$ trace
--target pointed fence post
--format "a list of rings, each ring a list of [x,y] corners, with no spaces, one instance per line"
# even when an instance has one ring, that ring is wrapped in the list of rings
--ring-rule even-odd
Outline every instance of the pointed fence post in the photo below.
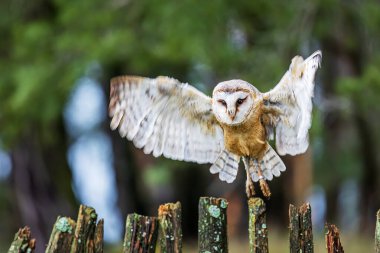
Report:
[[[75,221],[70,218],[66,217],[58,217],[57,220],[54,225],[53,228],[49,241],[48,245],[45,252],[48,253],[61,253],[70,252],[72,243],[74,238],[74,233],[76,225]]]
[[[160,245],[161,253],[182,253],[182,239],[181,216],[181,206],[180,201],[176,203],[168,203],[160,206],[158,210],[159,230],[159,241]]]
[[[96,229],[97,225],[96,221],[98,216],[94,208],[83,205],[80,205],[74,236],[74,238],[72,242],[71,249],[70,253],[76,253],[89,252],[100,253],[104,250],[101,248],[96,249],[95,244],[99,244],[99,242],[96,243],[96,238],[102,238],[103,235],[100,236],[95,234]],[[98,233],[103,233],[102,228],[98,229]],[[99,224],[104,223],[101,220]]]
[[[250,253],[268,253],[268,232],[266,220],[266,206],[264,202],[261,198],[251,198],[248,200],[249,216],[249,239]]]
[[[35,239],[31,237],[31,232],[29,227],[25,227],[23,228],[18,230],[18,231],[15,235],[14,239],[8,251],[8,253],[33,253],[35,248],[35,244],[36,240]]]
[[[94,238],[94,253],[103,253],[103,249],[104,245],[103,246],[104,228],[104,219],[100,219],[96,226]]]
[[[123,253],[153,253],[155,252],[158,230],[158,221],[157,217],[152,217],[144,216],[134,213],[127,216],[125,237],[123,247]]]
[[[201,197],[199,201],[199,209],[198,232],[198,249],[200,253],[224,253],[228,252],[227,225],[227,209],[228,203],[225,199],[221,198],[205,197]]]
[[[300,250],[300,230],[299,215],[298,210],[294,205],[290,205],[289,208],[289,233],[290,249],[290,253],[298,253]]]
[[[289,206],[289,235],[290,249],[290,253],[314,253],[312,227],[311,212],[311,208],[309,203],[305,203],[299,209],[292,205]]]
[[[339,234],[339,230],[338,229],[335,225],[331,224],[326,224],[325,227],[327,231],[325,236],[326,242],[327,253],[344,253],[343,247],[342,247]]]

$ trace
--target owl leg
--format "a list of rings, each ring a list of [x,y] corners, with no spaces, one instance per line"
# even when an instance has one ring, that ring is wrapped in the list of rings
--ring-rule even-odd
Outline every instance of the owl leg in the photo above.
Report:
[[[249,162],[249,158],[245,157],[243,157],[243,162],[245,166],[246,174],[247,177],[246,182],[246,193],[248,198],[250,198],[254,196],[255,194],[254,185],[249,172],[250,166]]]
[[[257,172],[259,179],[260,187],[262,192],[265,197],[269,198],[271,196],[271,192],[269,186],[264,178],[261,168],[260,163],[257,162]]]

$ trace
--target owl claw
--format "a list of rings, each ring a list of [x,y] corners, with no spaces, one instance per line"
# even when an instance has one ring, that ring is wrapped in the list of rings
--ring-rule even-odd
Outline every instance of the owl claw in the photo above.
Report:
[[[250,198],[254,196],[255,194],[254,185],[250,177],[248,177],[246,181],[246,193],[248,198]]]
[[[259,181],[261,190],[264,196],[269,199],[271,195],[271,192],[267,183],[266,180],[261,178]]]

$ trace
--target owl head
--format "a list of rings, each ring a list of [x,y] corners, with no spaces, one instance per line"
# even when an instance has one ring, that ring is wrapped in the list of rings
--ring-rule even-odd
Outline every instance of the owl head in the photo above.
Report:
[[[247,82],[240,80],[230,80],[223,82],[219,83],[213,90],[212,104],[212,109],[218,121],[224,124],[229,125],[237,125],[243,123],[247,118],[250,113],[254,107],[256,103],[255,103],[260,93],[256,88]]]

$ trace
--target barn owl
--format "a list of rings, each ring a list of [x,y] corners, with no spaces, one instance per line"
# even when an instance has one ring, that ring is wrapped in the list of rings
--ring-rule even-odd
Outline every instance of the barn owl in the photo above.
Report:
[[[278,176],[287,169],[279,156],[287,154],[294,155],[305,152],[308,146],[308,130],[311,125],[311,115],[315,73],[321,62],[322,56],[321,51],[317,51],[305,60],[300,56],[295,56],[292,60],[289,68],[276,86],[268,92],[262,93],[248,82],[241,80],[231,80],[222,82],[216,85],[211,98],[187,83],[182,83],[175,79],[161,76],[153,79],[134,76],[121,76],[111,79],[109,114],[112,119],[110,125],[112,129],[119,129],[120,135],[133,142],[137,148],[142,148],[145,153],[157,157],[162,155],[172,159],[202,163],[211,163],[210,172],[219,174],[219,179],[228,183],[233,182],[237,175],[240,160],[243,161],[247,177],[246,182],[246,192],[248,197],[255,195],[254,182],[258,182],[264,195],[269,197],[271,193],[266,181]],[[267,141],[275,139],[278,155]]]

